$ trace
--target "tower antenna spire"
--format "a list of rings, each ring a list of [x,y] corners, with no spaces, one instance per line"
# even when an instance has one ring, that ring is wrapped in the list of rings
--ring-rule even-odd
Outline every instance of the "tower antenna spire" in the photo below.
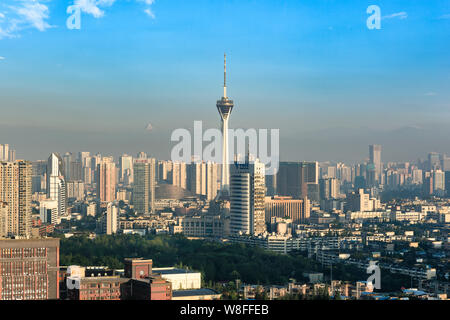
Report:
[[[226,79],[226,53],[224,53],[224,98],[227,98],[227,94]]]

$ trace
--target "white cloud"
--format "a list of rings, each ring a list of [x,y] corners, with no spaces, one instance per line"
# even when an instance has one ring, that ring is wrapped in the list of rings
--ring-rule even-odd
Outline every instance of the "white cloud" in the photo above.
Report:
[[[7,59],[6,58],[2,56],[0,56],[0,61],[3,60]]]
[[[39,3],[39,1],[28,1],[24,3],[22,7],[16,8],[18,15],[22,17],[24,22],[28,23],[40,31],[43,31],[51,27],[45,20],[49,18],[49,11],[47,6],[43,4]]]
[[[154,4],[155,0],[136,0],[139,2],[143,3],[148,6],[144,11],[150,18],[155,19],[155,15],[153,11],[150,7],[150,6]]]
[[[2,7],[5,11],[0,12],[0,39],[5,38],[11,38],[18,37],[21,30],[33,28],[43,32],[47,29],[52,27],[47,21],[49,18],[49,7],[45,4],[53,0],[15,0],[6,4]]]
[[[145,13],[153,19],[155,19],[155,16],[151,9],[148,8],[144,10]]]
[[[80,7],[81,11],[85,13],[89,14],[95,17],[96,18],[100,18],[104,16],[104,12],[101,8],[109,7],[113,5],[114,4],[116,0],[75,0],[74,4]]]
[[[388,15],[382,17],[382,19],[392,19],[394,18],[405,19],[409,16],[408,15],[407,13],[402,11],[402,12],[395,13]]]
[[[423,95],[427,96],[435,96],[438,94],[435,92],[428,92]]]

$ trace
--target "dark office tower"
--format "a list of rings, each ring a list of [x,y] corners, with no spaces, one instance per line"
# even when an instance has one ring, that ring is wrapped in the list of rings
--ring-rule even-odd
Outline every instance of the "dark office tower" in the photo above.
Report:
[[[277,178],[276,180],[277,175],[275,174],[273,175],[266,175],[265,179],[266,181],[266,195],[269,196],[273,196],[277,194]]]
[[[63,161],[63,165],[61,166],[65,169],[63,171],[65,180],[70,180],[71,178],[71,171],[70,173],[71,165],[72,160],[73,162],[73,157],[72,153],[68,152],[64,154],[62,161]]]
[[[84,178],[82,167],[82,163],[79,161],[74,161],[70,163],[70,172],[71,174],[70,181],[76,181],[83,180]]]
[[[47,162],[43,160],[39,160],[32,163],[32,194],[33,194],[37,192],[45,192],[46,188],[46,180]]]
[[[59,299],[59,283],[58,279],[59,263],[59,239],[48,239],[19,240],[15,239],[0,240],[0,300],[54,300]]]
[[[335,178],[323,178],[325,179],[320,179],[319,186],[320,184],[320,199],[323,200],[327,200],[334,199],[338,198],[338,196],[340,192],[339,184],[339,180]]]
[[[276,178],[277,186],[277,195],[290,196],[297,199],[308,197],[308,184],[318,185],[318,173],[319,171],[317,162],[281,162]],[[311,191],[315,187],[309,187]]]
[[[434,193],[434,189],[433,187],[434,185],[433,180],[433,176],[428,171],[425,175],[423,182],[423,192],[425,197],[427,197],[433,194]]]
[[[306,183],[307,189],[307,197],[303,197],[303,198],[307,198],[311,201],[314,202],[318,202],[320,201],[320,197],[319,184],[309,183],[307,185]]]
[[[20,236],[27,237],[31,235],[31,217],[32,209],[31,204],[32,176],[32,166],[30,162],[19,160],[14,162],[0,162],[0,202],[6,203],[7,209],[7,214],[6,219],[2,222],[7,224],[6,227],[1,227],[1,229],[5,230],[8,236]]]
[[[378,176],[377,173],[375,165],[373,163],[369,163],[366,168],[366,174],[367,180],[366,178],[367,184],[370,188],[371,187],[377,186],[381,180],[381,176]]]
[[[134,178],[133,194],[132,201],[136,212],[141,214],[154,213],[155,189],[156,180],[155,182],[156,160],[153,158],[146,159],[140,158],[142,159],[135,159],[133,164]]]
[[[447,197],[450,197],[450,171],[445,171],[445,185],[446,193]]]
[[[364,176],[356,176],[355,179],[355,190],[364,189],[367,187],[366,182],[366,180]]]
[[[373,165],[375,169],[375,180],[378,182],[382,181],[381,180],[382,167],[381,158],[381,146],[379,145],[370,145],[369,148],[370,164],[374,164]]]

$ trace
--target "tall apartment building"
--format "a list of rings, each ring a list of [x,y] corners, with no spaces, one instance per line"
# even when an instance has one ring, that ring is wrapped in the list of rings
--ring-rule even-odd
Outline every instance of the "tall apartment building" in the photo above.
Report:
[[[9,145],[7,144],[0,144],[0,161],[9,161]]]
[[[187,165],[187,186],[190,191],[195,194],[200,195],[206,195],[206,176],[207,178],[206,163],[204,162],[195,162]]]
[[[368,211],[375,211],[380,208],[380,201],[374,198],[370,198],[370,195],[365,193],[363,189],[359,189],[358,192],[354,192],[347,195],[347,211],[359,212],[359,211],[363,212]]]
[[[56,224],[58,215],[58,201],[56,200],[42,200],[44,201],[40,201],[39,205],[40,213],[40,220],[44,223],[52,224]]]
[[[125,184],[128,185],[133,183],[133,176],[134,178],[133,169],[133,157],[129,155],[125,154],[123,154],[119,159],[120,178],[120,182]]]
[[[370,145],[369,148],[369,157],[370,161],[369,164],[373,165],[375,173],[374,180],[379,183],[381,182],[382,167],[381,158],[381,149],[382,149],[380,145]]]
[[[271,222],[272,217],[277,217],[284,218],[288,217],[295,224],[305,223],[310,216],[310,204],[308,199],[293,199],[292,197],[284,196],[275,196],[271,197],[265,197],[265,222]]]
[[[59,283],[58,279],[59,263],[59,239],[48,239],[19,240],[15,239],[0,240],[0,300],[44,300],[59,299]]]
[[[6,203],[8,210],[6,225],[7,234],[10,236],[22,236],[26,237],[31,235],[31,211],[32,213],[31,202],[32,181],[31,177],[32,173],[32,166],[30,162],[19,160],[14,162],[0,162],[0,202]]]
[[[206,197],[208,201],[215,199],[218,193],[219,186],[218,185],[218,175],[219,165],[215,163],[209,162],[207,162],[206,167]]]
[[[0,238],[4,238],[8,236],[8,230],[7,225],[8,227],[8,206],[6,202],[1,202],[0,200]]]
[[[433,193],[438,196],[444,196],[446,187],[445,184],[445,172],[444,172],[440,170],[435,170],[432,172],[433,176]]]
[[[242,163],[235,162],[231,167],[230,182],[230,230],[231,234],[239,234],[258,235],[266,232],[265,215],[265,165],[257,159],[251,163],[247,157],[246,162]]]
[[[324,179],[320,179],[319,183],[320,189],[320,197],[322,200],[337,199],[340,193],[339,184],[339,183],[338,179],[334,178],[322,178]]]
[[[113,161],[112,157],[105,157],[97,164],[96,177],[97,198],[102,202],[112,202],[115,200],[116,190],[116,167]]]
[[[187,187],[187,167],[186,163],[182,162],[173,162],[172,165],[172,173],[169,180],[172,185],[180,187],[184,189],[188,188]]]
[[[8,144],[0,144],[0,161],[5,161],[5,162],[9,161],[10,162],[14,162],[16,159],[16,154],[15,150],[11,149],[10,148]]]
[[[106,213],[104,217],[105,217],[105,224],[104,222],[105,228],[105,232],[107,235],[111,235],[117,233],[119,228],[119,211],[117,206],[112,203],[109,203],[107,207]]]
[[[83,181],[69,181],[66,183],[67,187],[67,198],[70,199],[70,198],[78,200],[84,200],[85,184]]]
[[[142,213],[144,214],[153,212],[155,207],[155,188],[156,182],[155,178],[156,170],[156,161],[153,157],[149,159],[136,159],[133,166],[134,176],[134,180],[132,202],[135,209],[137,213]]]
[[[66,182],[65,178],[64,163],[60,156],[56,153],[52,153],[48,159],[47,168],[47,187],[46,185],[47,198],[49,199],[58,201],[58,215],[61,216],[66,214],[67,197]]]

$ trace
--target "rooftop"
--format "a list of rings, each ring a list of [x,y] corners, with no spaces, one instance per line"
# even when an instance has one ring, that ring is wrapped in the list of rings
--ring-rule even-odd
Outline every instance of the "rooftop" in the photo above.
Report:
[[[196,271],[185,269],[173,268],[169,267],[171,268],[154,268],[151,270],[155,273],[158,273],[163,275],[168,274],[178,274],[195,273],[199,273]]]
[[[202,289],[186,290],[173,291],[173,297],[181,297],[205,295],[215,295],[219,294],[219,293],[211,289],[203,288]]]

